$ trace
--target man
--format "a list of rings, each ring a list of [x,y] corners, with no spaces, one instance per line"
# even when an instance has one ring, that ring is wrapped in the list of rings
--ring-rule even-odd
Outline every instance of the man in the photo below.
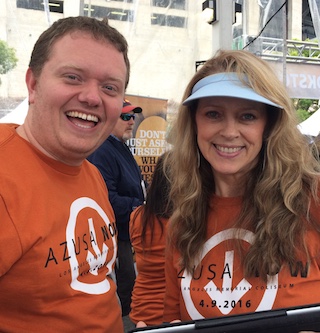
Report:
[[[98,170],[86,159],[109,135],[120,115],[125,91],[129,78],[129,61],[127,55],[127,43],[123,36],[106,22],[84,17],[69,17],[56,22],[40,36],[34,47],[26,77],[29,100],[29,109],[23,125],[1,124],[0,131],[0,332],[112,332],[116,333],[123,332],[120,308],[116,293],[116,286],[110,277],[116,258],[116,235],[115,219],[104,182]]]
[[[134,208],[141,205],[145,199],[145,187],[140,170],[131,152],[126,143],[132,136],[133,127],[136,113],[142,112],[142,108],[131,105],[130,101],[124,100],[122,112],[111,134],[107,139],[88,159],[98,167],[107,185],[110,202],[114,210],[118,232],[118,258],[115,271],[116,272],[117,288],[122,308],[122,316],[127,316],[130,311],[131,295],[135,279],[135,271],[131,244],[129,234],[129,225],[130,215]]]

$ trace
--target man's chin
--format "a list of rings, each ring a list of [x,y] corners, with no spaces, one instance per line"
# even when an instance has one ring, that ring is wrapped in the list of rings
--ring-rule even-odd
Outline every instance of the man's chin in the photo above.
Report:
[[[129,132],[131,133],[127,133],[127,131],[123,136],[123,140],[126,141],[132,138],[132,131]]]

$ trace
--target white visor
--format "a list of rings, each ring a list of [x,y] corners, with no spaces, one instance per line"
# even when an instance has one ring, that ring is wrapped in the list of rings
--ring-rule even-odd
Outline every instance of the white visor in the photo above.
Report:
[[[194,86],[191,94],[183,103],[183,105],[187,105],[191,102],[198,99],[206,97],[233,97],[245,99],[255,101],[283,109],[281,106],[262,96],[256,92],[250,87],[246,85],[241,81],[236,73],[232,72],[225,72],[211,75],[204,78],[198,81]]]

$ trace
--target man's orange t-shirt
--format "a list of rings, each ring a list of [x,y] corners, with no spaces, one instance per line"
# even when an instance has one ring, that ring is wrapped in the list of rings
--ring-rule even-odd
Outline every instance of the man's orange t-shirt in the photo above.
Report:
[[[305,260],[299,259],[293,267],[284,266],[276,276],[269,276],[267,283],[258,277],[248,279],[244,277],[241,261],[234,241],[236,237],[242,241],[245,247],[249,247],[254,238],[254,232],[247,230],[240,230],[240,233],[236,233],[232,226],[241,208],[241,198],[223,198],[214,196],[208,215],[209,222],[207,232],[207,238],[201,258],[200,265],[193,275],[188,274],[178,266],[178,253],[172,253],[168,251],[166,261],[166,287],[164,320],[169,322],[176,319],[191,320],[267,310],[306,304],[318,303],[320,298],[320,233],[309,229],[306,234],[307,244],[311,257],[311,261],[308,265]],[[313,207],[312,212],[320,225],[320,207]]]
[[[1,124],[0,130],[0,332],[77,332],[116,333],[123,332],[120,307],[116,295],[116,286],[110,276],[116,259],[116,240],[117,236],[113,211],[108,200],[108,194],[103,180],[97,169],[86,160],[78,167],[69,166],[47,157],[15,133],[16,125],[7,125]]]

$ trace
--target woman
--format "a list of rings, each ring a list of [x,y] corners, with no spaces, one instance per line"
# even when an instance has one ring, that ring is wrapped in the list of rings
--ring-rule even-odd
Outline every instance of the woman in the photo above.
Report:
[[[220,51],[196,73],[187,86],[174,128],[175,146],[165,162],[170,172],[171,198],[174,206],[169,229],[170,246],[166,260],[166,287],[164,321],[197,319],[279,308],[318,302],[320,295],[320,210],[318,196],[319,177],[317,164],[303,136],[297,128],[297,122],[291,101],[283,86],[267,63],[246,51]]]
[[[171,206],[168,202],[168,195],[169,189],[166,174],[163,169],[163,155],[158,160],[153,176],[152,183],[148,186],[146,203],[138,208],[131,214],[130,229],[130,234],[132,245],[135,251],[135,255],[138,274],[135,283],[132,295],[130,318],[138,327],[141,326],[141,321],[148,325],[156,325],[162,323],[163,313],[163,303],[165,288],[164,266],[165,254],[165,240],[167,223],[171,210]]]

